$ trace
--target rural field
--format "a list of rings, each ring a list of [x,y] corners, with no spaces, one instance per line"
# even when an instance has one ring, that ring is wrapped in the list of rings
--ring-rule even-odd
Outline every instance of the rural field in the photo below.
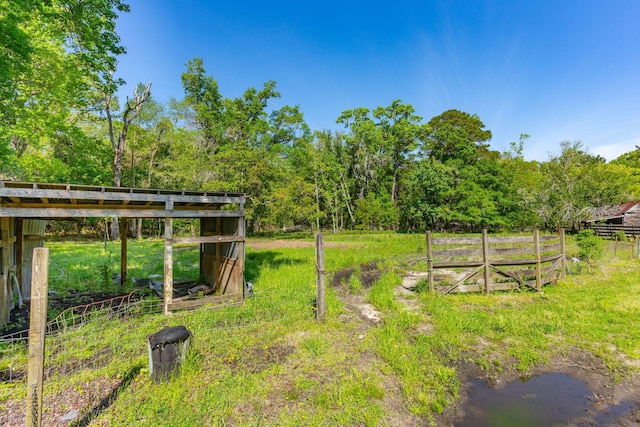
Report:
[[[315,249],[312,235],[299,234],[289,238],[249,238],[245,276],[254,286],[254,294],[238,306],[160,314],[158,298],[139,288],[145,299],[121,316],[98,311],[81,326],[64,328],[46,340],[43,425],[230,426],[308,426],[511,425],[470,423],[464,416],[472,410],[470,390],[480,382],[491,389],[500,390],[513,380],[560,373],[583,383],[591,394],[588,411],[562,425],[634,425],[640,421],[640,262],[628,247],[607,246],[602,261],[589,268],[573,262],[566,280],[544,287],[542,291],[510,291],[485,294],[448,294],[408,291],[402,280],[413,272],[426,271],[424,235],[383,233],[325,235],[328,313],[324,323],[315,321]],[[81,242],[50,242],[50,284],[53,301],[76,301],[98,290],[106,297],[133,290],[132,282],[121,289],[108,280],[119,264],[117,243]],[[0,344],[0,425],[24,425],[27,353],[23,344]],[[178,373],[168,381],[156,384],[148,375],[147,337],[165,326],[185,325],[193,334],[192,346]],[[135,277],[148,277],[162,272],[162,241],[130,242],[129,274]],[[198,248],[183,247],[176,250],[176,279],[190,279],[197,270]],[[578,253],[572,238],[568,237],[568,258]],[[527,394],[528,399],[544,398]]]

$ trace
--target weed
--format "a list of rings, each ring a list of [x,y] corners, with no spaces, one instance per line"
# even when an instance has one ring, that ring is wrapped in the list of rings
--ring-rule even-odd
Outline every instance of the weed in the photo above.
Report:
[[[358,274],[354,273],[355,274],[352,274],[349,280],[349,286],[348,286],[350,293],[356,295],[361,291],[363,287]]]

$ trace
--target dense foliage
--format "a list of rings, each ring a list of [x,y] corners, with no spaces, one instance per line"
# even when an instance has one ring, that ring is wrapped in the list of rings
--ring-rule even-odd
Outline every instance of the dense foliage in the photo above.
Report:
[[[280,95],[275,81],[267,81],[259,88],[249,87],[239,98],[226,98],[200,57],[189,61],[181,78],[185,97],[162,104],[149,95],[150,85],[140,85],[132,97],[119,105],[114,96],[121,82],[114,78],[118,56],[126,53],[114,28],[118,13],[128,12],[128,6],[119,0],[0,0],[0,96],[0,178],[9,179],[217,191],[245,191],[250,231],[290,228],[423,230],[427,229],[477,231],[485,227],[493,230],[532,227],[572,226],[589,217],[591,208],[617,203],[639,197],[640,150],[630,151],[611,163],[589,153],[580,142],[559,142],[559,151],[544,162],[526,161],[522,155],[527,134],[503,153],[490,149],[492,134],[477,115],[451,109],[426,121],[410,105],[398,100],[376,108],[358,107],[344,111],[335,120],[344,127],[341,131],[313,130],[306,124],[301,106],[270,107]]]

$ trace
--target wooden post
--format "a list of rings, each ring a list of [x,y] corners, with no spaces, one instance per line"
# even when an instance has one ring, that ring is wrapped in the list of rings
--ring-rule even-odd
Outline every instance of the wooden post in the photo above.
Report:
[[[536,266],[535,270],[536,278],[536,288],[539,292],[542,286],[541,271],[541,257],[539,237],[539,232],[536,228],[534,231],[534,246],[536,261]]]
[[[431,232],[427,230],[426,234],[427,252],[427,259],[428,281],[429,291],[432,292],[434,291],[434,284],[433,261],[433,252],[431,236]]]
[[[48,269],[49,252],[48,248],[35,248],[33,253],[31,297],[28,360],[26,427],[40,427],[42,420],[42,402],[44,371],[44,363],[46,328],[47,307]]]
[[[127,272],[127,253],[128,231],[128,218],[121,218],[120,223],[121,254],[121,258],[120,273],[121,273],[120,280],[120,285],[122,288],[126,280]]]
[[[199,243],[199,277],[202,278],[204,277],[204,256],[205,244],[203,243]],[[205,235],[204,226],[205,222],[203,218],[199,218],[200,237]],[[214,290],[215,288],[215,283],[214,285]]]
[[[23,275],[24,253],[23,255],[24,247],[24,221],[21,217],[16,220],[16,277],[20,291],[25,299],[23,281]]]
[[[173,217],[165,217],[164,262],[164,284],[163,288],[164,300],[164,314],[166,315],[170,314],[169,305],[172,304],[173,290]],[[173,202],[169,201],[167,204],[167,210],[173,210]]]
[[[325,278],[324,251],[324,237],[322,233],[316,233],[316,268],[317,272],[316,281],[316,287],[317,293],[316,297],[317,319],[320,323],[325,319],[326,311]]]
[[[237,257],[238,261],[238,268],[240,272],[241,284],[240,282],[241,291],[244,297],[245,290],[244,283],[244,273],[246,253],[246,239],[241,242],[237,242],[238,248],[238,253]],[[238,220],[238,229],[237,234],[241,237],[246,238],[246,231],[245,218],[241,216]],[[244,211],[244,206],[241,204],[241,210]]]
[[[566,256],[565,237],[565,233],[563,228],[559,227],[559,231],[561,247],[562,262],[561,263],[561,280],[565,280],[566,278],[566,271],[567,267]]]
[[[1,261],[2,279],[2,289],[0,293],[0,325],[4,325],[8,323],[10,319],[11,284],[10,282],[11,258],[10,217],[3,217],[0,221],[0,237],[2,244],[2,257]]]
[[[489,251],[487,230],[483,228],[482,235],[483,258],[484,264],[484,271],[485,291],[486,295],[490,293],[490,268]]]
[[[215,245],[216,255],[215,267],[216,277],[214,287],[216,293],[223,291],[222,286],[222,273],[223,273],[221,253],[221,243],[217,242]],[[222,220],[219,216],[216,220],[216,231],[215,231],[218,236],[222,236]]]

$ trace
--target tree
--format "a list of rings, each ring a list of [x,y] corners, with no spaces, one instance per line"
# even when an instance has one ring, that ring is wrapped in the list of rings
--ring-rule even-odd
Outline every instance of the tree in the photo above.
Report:
[[[151,82],[144,86],[138,85],[134,91],[132,100],[127,97],[121,117],[121,124],[119,130],[115,130],[113,111],[113,97],[112,93],[104,93],[105,111],[108,125],[109,137],[114,153],[113,167],[114,173],[114,186],[120,187],[122,178],[122,173],[124,154],[127,144],[127,139],[129,128],[134,120],[137,118],[144,104],[148,99],[150,95]]]
[[[383,147],[387,157],[386,161],[388,172],[392,177],[392,186],[390,194],[391,201],[395,206],[398,198],[399,178],[410,159],[412,154],[418,146],[419,142],[423,140],[428,131],[428,126],[420,123],[423,118],[415,114],[415,109],[409,104],[403,104],[400,99],[394,100],[390,106],[376,108],[373,112],[373,117],[378,120],[376,125],[380,128]]]
[[[489,149],[485,142],[491,138],[491,132],[484,129],[484,125],[478,116],[454,110],[449,110],[429,120],[427,133],[422,149],[426,156],[407,176],[404,185],[408,194],[403,200],[403,227],[411,229],[422,226],[477,231],[484,227],[496,228],[505,225],[504,215],[508,176],[504,172],[499,164],[500,154]]]
[[[108,86],[113,92],[118,83],[109,79],[118,55],[126,53],[115,30],[116,14],[130,10],[128,5],[119,0],[14,0],[10,1],[2,0],[1,4],[4,14],[0,19],[2,60],[0,60],[0,91],[4,102],[0,108],[0,154],[4,157],[0,162],[14,167],[12,174],[20,175],[17,160],[31,149],[31,155],[52,149],[58,135],[67,133],[74,134],[79,130],[78,123],[95,105],[96,96]]]
[[[518,142],[511,142],[509,151],[502,153],[501,167],[507,178],[506,182],[509,188],[505,191],[504,210],[505,222],[512,228],[522,228],[538,226],[541,222],[540,218],[531,207],[531,199],[539,192],[542,175],[539,162],[525,160],[523,153],[526,141],[531,137],[527,134],[521,134]]]
[[[485,126],[477,115],[473,115],[456,110],[448,110],[431,119],[428,124],[430,129],[423,150],[433,159],[445,163],[453,160],[460,165],[473,164],[477,158],[479,148],[492,137],[491,131],[483,129]]]
[[[549,160],[541,164],[539,188],[534,193],[530,194],[528,204],[540,217],[546,228],[554,229],[558,223],[576,228],[581,221],[590,219],[593,208],[621,203],[629,197],[627,182],[618,175],[614,167],[607,165],[604,157],[591,155],[583,146],[581,141],[572,142],[564,141],[560,143],[561,153],[554,155],[550,155]]]

